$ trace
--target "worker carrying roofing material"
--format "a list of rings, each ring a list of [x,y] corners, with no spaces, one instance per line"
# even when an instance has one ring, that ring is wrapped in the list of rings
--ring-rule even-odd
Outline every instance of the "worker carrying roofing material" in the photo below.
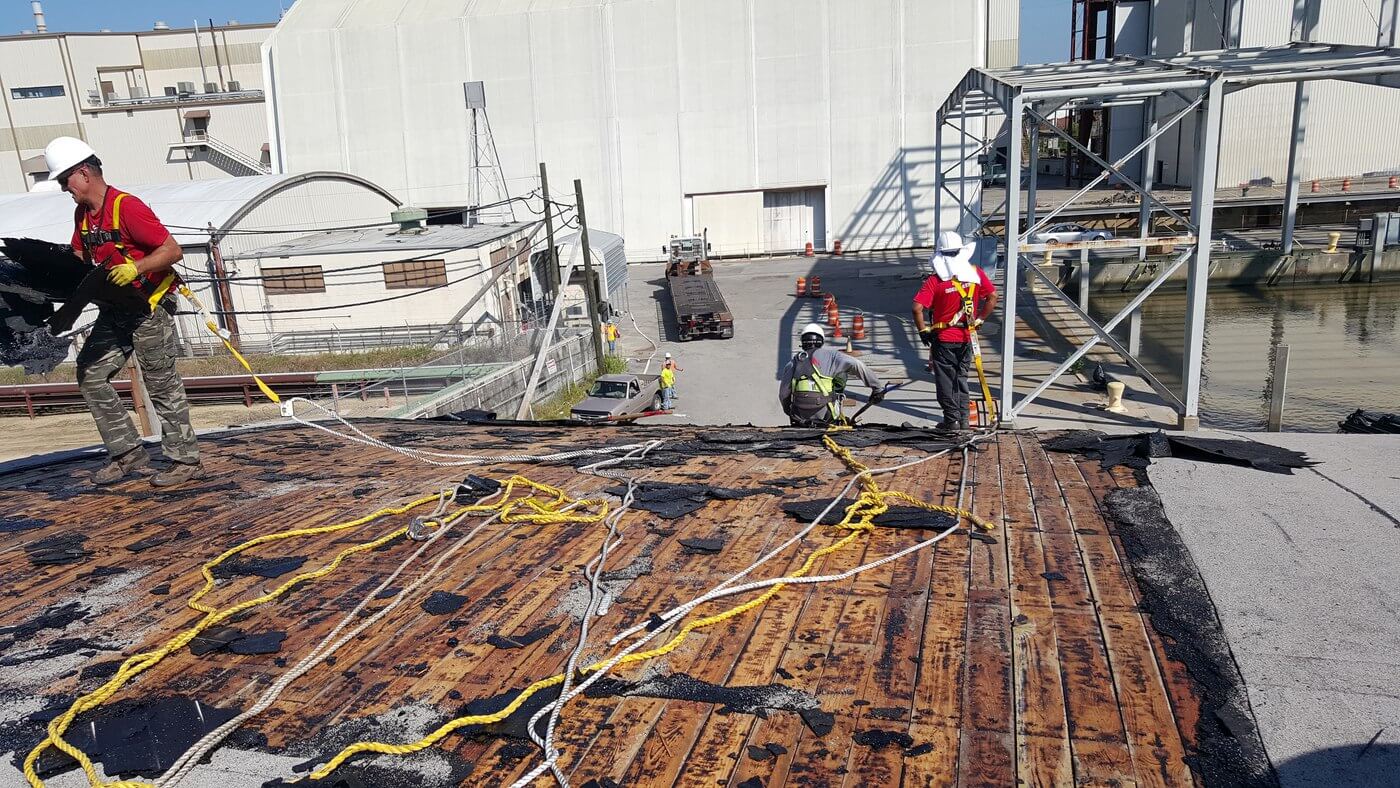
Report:
[[[942,420],[938,427],[950,430],[969,430],[969,403],[967,379],[973,353],[971,329],[975,331],[994,310],[998,297],[995,287],[985,273],[972,262],[977,244],[965,244],[958,232],[946,231],[939,235],[937,249],[932,258],[934,273],[925,280],[913,301],[913,318],[921,340],[930,350],[930,366],[934,373]],[[925,309],[931,313],[932,324],[926,320]]]
[[[175,364],[177,350],[174,320],[174,290],[179,280],[172,267],[183,258],[181,247],[143,201],[106,184],[96,151],[79,139],[59,136],[46,147],[44,155],[52,180],[75,200],[74,229],[71,243],[74,254],[89,264],[105,269],[109,282],[138,291],[147,306],[134,314],[101,306],[90,336],[77,357],[77,382],[109,454],[110,462],[92,476],[95,484],[111,484],[150,465],[149,457],[111,381],[135,353],[151,401],[161,423],[163,453],[172,465],[152,478],[152,484],[159,487],[176,485],[203,476],[195,434],[191,426],[187,396]],[[55,330],[66,330],[69,326],[54,325]]]
[[[801,351],[797,352],[784,370],[780,383],[779,400],[792,425],[809,427],[826,426],[841,420],[840,401],[848,378],[852,375],[858,377],[872,389],[871,402],[878,403],[884,399],[884,383],[860,361],[837,349],[824,346],[826,334],[820,325],[813,323],[803,327],[800,337]]]

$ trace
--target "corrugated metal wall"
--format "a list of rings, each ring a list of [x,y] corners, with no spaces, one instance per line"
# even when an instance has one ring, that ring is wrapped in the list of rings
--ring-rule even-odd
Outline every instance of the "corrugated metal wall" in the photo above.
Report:
[[[624,235],[633,259],[654,259],[665,240],[686,224],[686,195],[825,184],[829,234],[853,248],[927,242],[932,226],[934,110],[965,71],[981,61],[988,37],[1003,43],[1015,35],[1014,0],[623,0],[607,3],[503,0],[472,4],[469,18],[422,3],[408,6],[300,0],[271,37],[283,161],[288,170],[331,168],[355,172],[403,193],[414,205],[460,205],[466,201],[468,138],[461,82],[484,80],[495,141],[513,193],[534,189],[538,160],[547,161],[557,190],[582,177],[593,224]],[[994,29],[989,29],[987,2],[996,9]]]
[[[1400,113],[1400,91],[1345,82],[1311,82],[1306,113],[1306,141],[1300,153],[1300,175],[1303,179],[1343,177],[1400,167],[1400,152],[1391,129]],[[1218,186],[1227,187],[1266,177],[1281,182],[1286,176],[1294,87],[1280,84],[1252,87],[1227,97],[1220,153]],[[1330,0],[1320,5],[1320,15],[1311,39],[1328,43],[1374,45],[1376,41],[1378,4],[1371,0]],[[1240,45],[1245,47],[1282,45],[1290,41],[1294,0],[1243,0]],[[1183,124],[1183,129],[1159,147],[1159,158],[1166,162],[1167,180],[1180,171],[1179,183],[1190,183],[1193,145],[1191,124]],[[1198,3],[1195,12],[1196,40],[1203,43],[1219,36],[1219,3],[1214,5]],[[1166,27],[1184,23],[1165,12],[1154,17],[1154,39],[1168,40]],[[1156,54],[1176,54],[1157,49]]]

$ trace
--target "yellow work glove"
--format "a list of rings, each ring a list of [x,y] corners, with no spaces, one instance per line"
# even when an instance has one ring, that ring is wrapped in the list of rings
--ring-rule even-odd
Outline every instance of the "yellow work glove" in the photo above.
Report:
[[[109,281],[119,286],[125,286],[130,284],[138,277],[139,273],[137,268],[133,263],[127,262],[119,265],[111,269],[108,275]]]

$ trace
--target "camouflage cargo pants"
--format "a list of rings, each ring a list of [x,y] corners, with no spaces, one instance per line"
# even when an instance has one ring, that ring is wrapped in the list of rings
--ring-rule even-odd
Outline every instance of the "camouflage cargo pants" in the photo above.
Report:
[[[177,350],[173,316],[163,308],[157,308],[150,316],[138,319],[101,311],[89,337],[77,357],[77,377],[81,393],[95,421],[107,450],[113,458],[140,446],[140,437],[111,381],[125,367],[134,350],[150,398],[161,424],[163,454],[172,461],[190,463],[198,462],[198,447],[190,421],[187,396],[175,365]]]

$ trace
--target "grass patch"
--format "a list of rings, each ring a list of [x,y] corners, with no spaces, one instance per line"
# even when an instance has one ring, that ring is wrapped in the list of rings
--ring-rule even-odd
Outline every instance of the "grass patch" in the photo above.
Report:
[[[589,374],[585,378],[562,389],[546,400],[533,406],[533,411],[537,420],[569,419],[572,406],[583,400],[600,374]],[[619,356],[605,355],[602,374],[622,374],[627,372],[627,360]]]
[[[443,354],[425,346],[418,347],[385,348],[345,353],[295,354],[255,354],[247,357],[254,370],[260,373],[295,372],[313,372],[350,369],[413,367],[430,361]],[[247,374],[241,365],[225,352],[217,356],[177,359],[177,368],[184,377]],[[65,363],[51,372],[38,375],[25,375],[20,367],[0,367],[0,384],[23,384],[75,382],[75,364]]]

